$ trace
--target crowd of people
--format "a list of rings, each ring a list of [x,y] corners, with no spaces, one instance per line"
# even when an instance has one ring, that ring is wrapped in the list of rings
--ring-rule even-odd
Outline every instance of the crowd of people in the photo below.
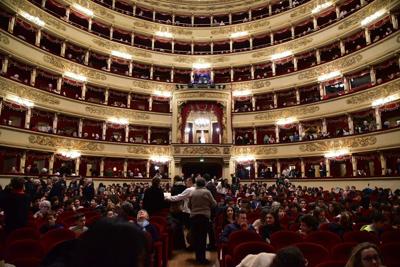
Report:
[[[152,225],[151,217],[168,208],[167,222],[174,234],[174,247],[178,249],[194,249],[196,262],[200,264],[208,264],[206,257],[206,249],[214,250],[222,244],[228,242],[230,234],[239,230],[246,230],[258,233],[266,242],[270,242],[270,236],[275,232],[295,227],[301,235],[305,237],[318,229],[323,224],[327,224],[329,230],[341,236],[348,231],[352,231],[355,224],[362,226],[361,230],[373,232],[379,235],[389,229],[400,229],[400,189],[395,191],[379,188],[358,190],[354,187],[333,188],[328,191],[320,187],[306,187],[296,186],[287,179],[278,179],[275,184],[258,183],[240,184],[239,179],[233,179],[232,185],[225,179],[214,180],[206,173],[205,175],[192,175],[187,178],[175,176],[172,184],[164,183],[157,177],[150,183],[98,184],[97,189],[90,178],[78,178],[68,181],[63,177],[35,178],[13,178],[10,184],[0,191],[0,206],[2,217],[2,229],[6,234],[27,225],[33,220],[44,220],[39,230],[42,234],[54,229],[66,227],[57,218],[62,214],[68,212],[74,213],[76,222],[68,228],[79,236],[99,238],[94,231],[99,228],[116,227],[131,228],[130,222],[139,233],[148,233],[153,241],[158,240],[160,234],[157,228]],[[79,212],[83,208],[95,210],[110,220],[97,227],[97,223],[86,225],[85,215]],[[280,258],[280,253],[285,253],[278,251],[271,266],[289,266],[276,263]],[[346,266],[368,266],[356,265],[351,258]],[[103,249],[90,244],[87,249]],[[377,248],[373,246],[367,248],[364,243],[364,249],[372,248],[378,254]],[[363,254],[362,250],[359,246],[356,253]],[[90,231],[90,235],[82,234]],[[209,242],[207,246],[207,234]]]

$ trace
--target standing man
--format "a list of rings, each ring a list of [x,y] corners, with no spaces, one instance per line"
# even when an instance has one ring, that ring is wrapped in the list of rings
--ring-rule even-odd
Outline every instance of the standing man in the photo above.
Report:
[[[173,196],[170,197],[165,200],[173,202],[183,201],[182,214],[182,223],[188,228],[189,224],[190,210],[188,206],[190,197],[192,193],[195,189],[194,184],[194,177],[190,177],[186,179],[186,189],[181,193],[177,195]]]
[[[16,229],[26,226],[28,223],[28,217],[30,205],[30,200],[28,195],[24,191],[24,186],[25,180],[21,177],[15,177],[17,178],[12,178],[10,183],[0,194],[0,207],[4,212],[5,232],[9,233]]]
[[[200,177],[196,179],[196,187],[192,194],[191,198],[189,200],[189,207],[191,210],[190,218],[193,246],[195,248],[196,262],[200,264],[209,264],[209,262],[206,258],[206,253],[207,233],[209,225],[211,214],[211,209],[215,207],[217,204],[210,191],[205,188],[206,183],[204,178]]]

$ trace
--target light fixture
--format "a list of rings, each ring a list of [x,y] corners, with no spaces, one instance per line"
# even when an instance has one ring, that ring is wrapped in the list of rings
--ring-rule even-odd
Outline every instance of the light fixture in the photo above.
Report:
[[[350,152],[348,148],[343,148],[341,149],[328,151],[324,156],[326,158],[333,158],[338,157],[349,154]]]
[[[382,16],[386,13],[386,9],[382,9],[369,16],[365,18],[361,21],[361,26],[366,26],[372,22],[376,20]]]
[[[220,132],[220,128],[218,126],[216,129],[217,134],[218,133]]]
[[[156,35],[160,37],[169,38],[173,38],[173,34],[169,32],[160,31],[156,31],[158,32],[155,32],[155,36]]]
[[[193,63],[192,66],[193,69],[208,69],[212,66],[210,65],[212,64],[203,62],[199,62],[197,63]]]
[[[132,55],[131,55],[127,53],[122,52],[114,50],[112,50],[111,53],[111,55],[122,58],[130,60],[132,59]]]
[[[329,1],[329,2],[324,3],[316,6],[311,12],[312,14],[316,14],[323,10],[328,8],[333,5],[333,2]]]
[[[198,118],[194,120],[194,124],[198,127],[206,127],[210,124],[210,120],[207,118],[199,117],[201,118]]]
[[[19,13],[21,16],[34,23],[41,27],[44,27],[45,26],[45,22],[39,18],[35,16],[33,16],[28,13],[24,11],[20,10]]]
[[[66,149],[61,149],[58,151],[58,155],[59,154],[66,158],[73,159],[79,158],[81,155],[81,153],[80,152],[76,150]]]
[[[185,133],[190,133],[191,131],[192,130],[188,127],[185,127]]]
[[[76,3],[75,3],[71,6],[75,9],[83,13],[88,16],[92,17],[94,16],[94,12],[91,10]]]
[[[297,118],[293,117],[289,117],[287,118],[283,118],[279,119],[276,123],[278,125],[285,125],[290,124],[296,122],[297,122]]]
[[[247,89],[245,90],[239,90],[233,91],[232,95],[235,97],[238,97],[247,96],[251,95],[251,91]]]
[[[200,162],[204,162],[204,158],[200,158],[199,160]]]
[[[293,52],[288,50],[289,51],[286,51],[272,55],[271,58],[271,60],[275,60],[287,57],[293,55]]]
[[[6,98],[11,101],[23,106],[30,108],[34,106],[34,103],[31,101],[27,99],[22,98],[14,95],[7,95],[7,97]]]
[[[151,161],[155,163],[165,163],[169,161],[171,159],[167,156],[159,155],[152,155],[150,158]]]
[[[342,75],[341,71],[337,70],[338,71],[335,71],[321,75],[318,77],[318,81],[321,82],[337,77]]]
[[[75,80],[82,82],[86,82],[87,80],[87,78],[85,76],[78,74],[68,71],[66,71],[65,73],[64,71],[64,76],[66,76]]]
[[[393,95],[392,95],[382,98],[377,99],[372,102],[372,107],[375,107],[380,106],[385,104],[399,99],[400,97],[400,95],[399,94],[395,94]]]
[[[154,91],[154,95],[161,97],[165,97],[168,98],[172,96],[172,93],[170,91],[166,91],[156,90]]]
[[[255,159],[256,158],[252,155],[240,155],[242,156],[238,156],[236,159],[236,162],[243,162],[254,161]]]
[[[230,33],[230,38],[234,38],[232,39],[246,36],[249,34],[248,31],[242,31],[240,32],[235,32],[231,34]]]
[[[123,125],[127,125],[129,122],[130,121],[126,118],[110,117],[107,121],[111,123]]]
[[[154,166],[154,170],[157,170],[155,171],[159,170],[160,167],[156,165]]]

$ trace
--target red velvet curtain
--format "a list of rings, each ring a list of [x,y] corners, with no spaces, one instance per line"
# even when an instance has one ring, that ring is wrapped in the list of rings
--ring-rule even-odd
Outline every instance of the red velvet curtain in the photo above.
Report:
[[[189,102],[185,104],[184,105],[181,109],[181,119],[182,117],[181,133],[182,139],[181,141],[183,144],[184,140],[184,133],[188,116],[189,116],[190,112],[213,112],[214,114],[217,118],[219,124],[222,125],[223,111],[221,105],[213,102],[209,102],[205,101],[203,102]],[[221,131],[221,135],[222,133],[222,129],[220,129]]]

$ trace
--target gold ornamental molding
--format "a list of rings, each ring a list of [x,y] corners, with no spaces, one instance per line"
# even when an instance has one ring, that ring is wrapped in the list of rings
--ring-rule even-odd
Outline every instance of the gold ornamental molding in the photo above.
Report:
[[[134,21],[133,23],[133,27],[140,28],[141,28],[152,31],[152,32],[161,31],[169,32],[176,35],[180,35],[189,36],[193,35],[193,31],[185,29],[186,28],[180,27],[173,27],[161,24],[152,24],[145,21],[139,20],[141,21]]]
[[[28,137],[29,143],[54,148],[74,149],[84,151],[102,151],[104,150],[104,146],[105,145],[94,142],[83,141],[57,137],[53,137],[36,135],[31,135]]]
[[[245,11],[254,6],[258,6],[261,4],[265,4],[265,0],[245,0],[237,1],[233,0],[203,1],[189,1],[187,0],[171,1],[141,0],[141,4],[148,6],[149,8],[153,8],[167,10],[170,12],[176,12],[177,10],[180,12],[185,12],[188,14],[192,14],[193,12],[203,14],[209,14],[210,12],[217,13],[222,13],[226,14],[233,11],[233,9],[236,11],[240,10]]]
[[[198,58],[191,56],[192,57],[184,56],[177,56],[173,58],[175,62],[179,62],[188,64],[192,64],[198,62],[199,60]],[[207,57],[202,57],[201,61],[202,60],[204,62],[208,62],[214,64],[219,63],[223,63],[228,61],[230,60],[226,57],[221,56],[219,57],[209,57],[205,56]]]
[[[320,106],[314,105],[312,106],[300,107],[286,110],[276,111],[268,111],[262,114],[259,114],[254,117],[255,120],[275,120],[281,118],[285,118],[293,116],[300,114],[305,115],[314,113],[320,110]]]
[[[108,19],[109,20],[114,21],[115,17],[112,13],[107,11],[107,8],[95,4],[94,2],[85,0],[62,0],[65,2],[70,4],[71,5],[74,3],[76,3],[93,11],[95,15],[99,15]]]
[[[9,94],[12,94],[22,98],[25,98],[36,103],[40,103],[54,105],[59,105],[60,101],[56,98],[44,92],[40,92],[33,90],[27,86],[26,86],[6,80],[5,78],[1,77],[0,80],[0,94],[3,98],[4,97]]]
[[[174,148],[174,154],[185,155],[214,155],[229,154],[229,150],[226,149],[222,147],[210,146],[195,146],[189,145],[191,146],[175,147]]]
[[[92,42],[101,47],[110,50],[116,50],[122,52],[126,52],[136,57],[148,58],[152,58],[152,54],[151,53],[139,50],[132,47],[127,46],[123,46],[115,42],[108,41],[99,39],[92,39]]]
[[[260,156],[269,155],[273,155],[278,153],[278,149],[276,147],[258,146],[254,146],[252,147],[234,147],[233,149],[232,156],[249,155],[249,154],[254,155],[262,155]]]
[[[271,24],[270,23],[269,21],[260,21],[256,23],[245,24],[241,24],[233,26],[223,27],[216,30],[212,30],[211,33],[212,35],[221,34],[229,34],[234,32],[247,31],[253,31],[259,29],[257,28],[262,28],[266,27]]]
[[[166,146],[167,147],[155,146],[150,146],[136,145],[134,146],[129,146],[127,149],[128,153],[140,155],[162,155],[167,156],[165,155],[170,155],[171,152],[170,147]]]
[[[357,55],[356,55],[337,60],[336,62],[332,62],[324,65],[323,66],[315,67],[312,69],[308,71],[303,72],[298,75],[299,80],[316,78],[321,75],[324,74],[328,73],[332,71],[341,70],[349,67],[350,66],[354,65],[361,61],[364,57],[360,54],[359,54]]]
[[[121,109],[119,110],[103,107],[95,107],[85,106],[85,111],[93,115],[108,117],[126,117],[131,121],[149,120],[150,118],[149,114],[134,111],[125,109]]]
[[[377,143],[377,138],[374,136],[369,136],[365,137],[347,138],[342,139],[342,138],[334,140],[328,141],[319,141],[306,144],[299,146],[300,151],[305,152],[322,152],[336,149],[347,148],[358,148],[371,146]]]
[[[395,93],[400,92],[400,79],[398,79],[394,82],[383,85],[379,87],[374,90],[370,90],[365,92],[360,93],[350,98],[346,101],[347,104],[352,105],[357,105],[369,102],[371,102],[379,98],[383,98],[391,95]]]
[[[313,42],[313,38],[309,37],[304,37],[306,38],[301,38],[296,40],[290,41],[281,45],[272,47],[265,49],[262,51],[251,54],[253,58],[267,57],[277,53],[290,50],[290,51],[297,50],[300,48],[304,47]]]
[[[310,14],[311,14],[313,9],[319,5],[323,4],[327,2],[333,2],[333,5],[337,2],[341,1],[339,0],[334,1],[324,0],[318,0],[316,1],[309,2],[305,4],[304,4],[299,7],[293,12],[290,15],[291,18],[295,18],[299,16]]]
[[[172,91],[175,87],[175,85],[170,83],[165,83],[153,81],[138,80],[134,80],[133,79],[132,84],[134,87],[148,90],[151,90],[155,88],[162,90]]]
[[[97,71],[89,69],[86,67],[82,67],[76,64],[68,62],[65,62],[65,60],[62,60],[58,57],[47,55],[43,55],[43,59],[45,62],[50,64],[57,68],[61,69],[64,73],[64,71],[68,71],[76,73],[78,73],[92,79],[104,81],[107,80],[107,76]]]
[[[234,83],[232,86],[233,91],[235,89],[258,89],[270,87],[271,83],[270,81],[266,80],[261,80],[259,81],[255,81],[239,83]]]
[[[5,35],[0,32],[0,42],[6,45],[8,45],[10,42],[9,38],[7,38],[9,37]]]
[[[32,4],[24,0],[9,0],[13,5],[26,12],[33,16],[35,16],[39,18],[45,22],[46,24],[51,26],[57,29],[57,30],[66,31],[66,27],[63,25],[61,21],[49,14],[42,10],[37,8]]]
[[[176,94],[177,99],[196,99],[200,98],[215,99],[222,99],[226,100],[226,99],[228,95],[227,93],[213,92],[205,92],[199,91],[197,92],[188,92],[180,93]]]
[[[394,2],[398,0],[376,0],[378,1],[374,1],[367,6],[363,8],[347,19],[339,26],[339,30],[343,30],[353,26],[360,23],[363,19],[371,15],[377,11],[378,10],[385,7]]]

